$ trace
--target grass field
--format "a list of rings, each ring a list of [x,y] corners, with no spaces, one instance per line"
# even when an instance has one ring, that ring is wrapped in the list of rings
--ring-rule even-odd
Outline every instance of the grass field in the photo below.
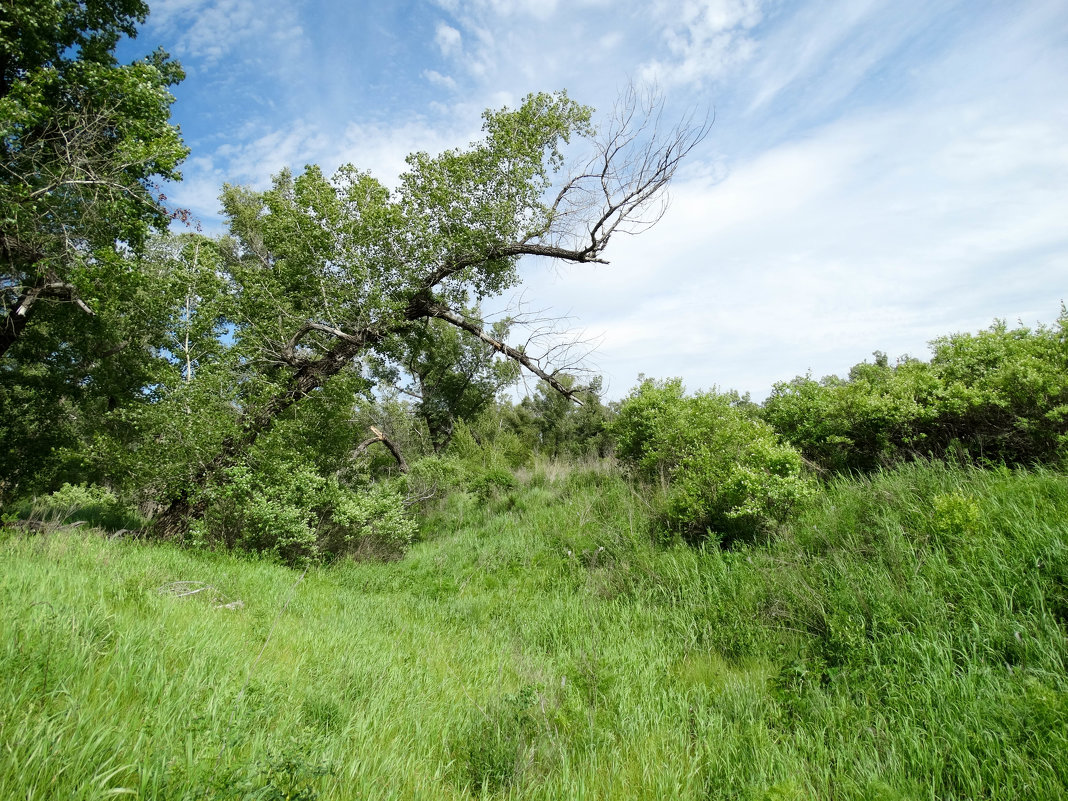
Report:
[[[113,539],[82,530],[0,536],[0,799],[410,799],[488,798],[841,799],[1054,799],[1068,796],[1068,477],[1052,472],[983,471],[922,464],[829,486],[772,544],[725,552],[651,542],[643,499],[608,464],[573,468],[545,463],[524,476],[518,488],[485,501],[455,494],[425,516],[422,539],[401,561],[293,569],[242,557]]]

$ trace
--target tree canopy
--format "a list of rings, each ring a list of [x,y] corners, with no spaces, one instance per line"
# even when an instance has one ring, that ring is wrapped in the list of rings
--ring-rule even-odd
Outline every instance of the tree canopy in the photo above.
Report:
[[[120,65],[113,54],[121,36],[134,36],[136,24],[144,20],[148,7],[138,0],[33,0],[0,4],[0,290],[3,296],[3,317],[0,321],[0,356],[17,342],[41,302],[67,301],[92,314],[97,302],[128,276],[128,264],[114,258],[128,247],[139,248],[152,228],[164,229],[171,218],[158,182],[179,178],[178,166],[187,153],[177,127],[170,122],[171,86],[183,78],[182,69],[161,50],[129,65]]]
[[[410,349],[400,369],[431,369],[427,356],[412,358],[410,348],[430,322],[452,328],[530,371],[564,396],[577,397],[578,391],[538,355],[508,344],[474,312],[482,301],[518,284],[518,259],[531,255],[580,263],[599,261],[614,232],[641,230],[663,211],[658,203],[682,158],[704,134],[706,128],[685,123],[668,132],[648,127],[651,109],[635,94],[623,106],[614,123],[598,132],[591,124],[592,111],[561,92],[532,94],[517,107],[485,112],[482,140],[435,155],[413,153],[395,191],[352,165],[343,166],[329,179],[317,165],[296,174],[283,170],[266,192],[226,185],[221,198],[229,232],[220,244],[224,269],[233,288],[234,350],[245,369],[237,415],[215,458],[202,465],[157,521],[158,530],[171,536],[201,514],[194,492],[239,463],[281,416],[346,369],[369,376]],[[562,176],[565,146],[581,138],[594,153],[585,164]],[[448,338],[438,335],[435,346],[440,349]],[[424,411],[437,415],[427,398]]]

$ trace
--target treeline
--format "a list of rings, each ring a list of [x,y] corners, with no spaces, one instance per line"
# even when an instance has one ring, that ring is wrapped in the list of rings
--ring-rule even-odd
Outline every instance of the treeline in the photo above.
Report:
[[[620,459],[641,480],[664,487],[663,497],[653,510],[657,528],[691,540],[756,541],[771,535],[804,499],[817,491],[822,481],[840,475],[867,474],[917,459],[945,459],[984,466],[1064,466],[1068,453],[1068,314],[1063,307],[1054,325],[1011,329],[999,321],[983,332],[953,334],[934,340],[930,362],[902,356],[894,365],[878,351],[873,362],[857,363],[844,378],[803,376],[776,385],[770,396],[760,407],[733,393],[708,392],[686,396],[680,381],[644,381],[623,403],[617,418],[607,427]]]
[[[732,544],[766,541],[834,475],[867,473],[915,459],[948,459],[982,465],[1063,466],[1068,450],[1068,313],[1049,326],[1009,328],[1000,322],[977,334],[957,334],[934,341],[930,362],[905,357],[892,364],[881,354],[852,368],[847,377],[799,378],[778,384],[763,405],[732,392],[686,392],[680,380],[642,380],[622,402],[602,403],[597,380],[580,394],[581,406],[545,382],[519,403],[505,397],[518,374],[489,344],[430,322],[418,334],[425,349],[391,385],[348,370],[302,401],[259,438],[242,458],[209,476],[203,469],[241,420],[254,372],[240,362],[222,327],[210,324],[189,338],[189,360],[163,352],[142,366],[152,383],[130,384],[125,396],[103,381],[63,381],[63,372],[8,358],[2,376],[4,401],[11,405],[0,426],[7,508],[25,515],[33,497],[59,492],[38,502],[38,512],[96,509],[115,526],[152,528],[152,518],[176,492],[185,491],[200,510],[181,541],[272,554],[289,563],[349,555],[399,556],[418,534],[419,513],[454,491],[488,499],[515,488],[515,473],[541,458],[577,461],[614,457],[650,498],[650,533],[655,539]]]

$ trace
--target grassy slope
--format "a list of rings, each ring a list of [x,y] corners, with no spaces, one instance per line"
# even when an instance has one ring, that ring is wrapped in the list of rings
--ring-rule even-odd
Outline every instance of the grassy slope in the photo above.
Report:
[[[642,500],[610,471],[537,472],[519,489],[486,504],[458,495],[426,522],[426,539],[399,563],[339,565],[302,574],[270,564],[70,533],[5,537],[0,549],[0,798],[99,798],[126,790],[145,799],[222,798],[421,798],[1059,798],[1068,793],[1068,478],[1046,473],[975,472],[920,466],[830,488],[773,547],[725,553],[651,547],[643,533]],[[180,580],[205,582],[217,589],[182,597],[158,590]],[[217,607],[238,598],[242,609]]]

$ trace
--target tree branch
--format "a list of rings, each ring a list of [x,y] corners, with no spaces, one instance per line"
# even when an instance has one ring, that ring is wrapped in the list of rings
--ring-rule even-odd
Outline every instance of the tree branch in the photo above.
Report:
[[[370,426],[370,430],[376,435],[359,444],[353,453],[354,457],[360,455],[371,445],[380,442],[391,452],[398,464],[399,470],[403,473],[407,473],[409,469],[398,445],[383,432],[375,426]]]
[[[538,363],[523,352],[504,343],[487,334],[482,327],[451,310],[443,304],[431,301],[426,304],[425,309],[428,315],[441,319],[475,336],[505,356],[517,362],[545,381],[555,390],[579,405],[584,405],[576,395],[577,390],[569,388],[559,381],[555,374],[546,372]]]
[[[0,356],[3,356],[18,339],[28,323],[34,306],[38,300],[48,299],[72,302],[89,315],[95,314],[76,294],[76,288],[71,284],[42,278],[33,286],[27,289],[8,306],[6,316],[0,329]]]

